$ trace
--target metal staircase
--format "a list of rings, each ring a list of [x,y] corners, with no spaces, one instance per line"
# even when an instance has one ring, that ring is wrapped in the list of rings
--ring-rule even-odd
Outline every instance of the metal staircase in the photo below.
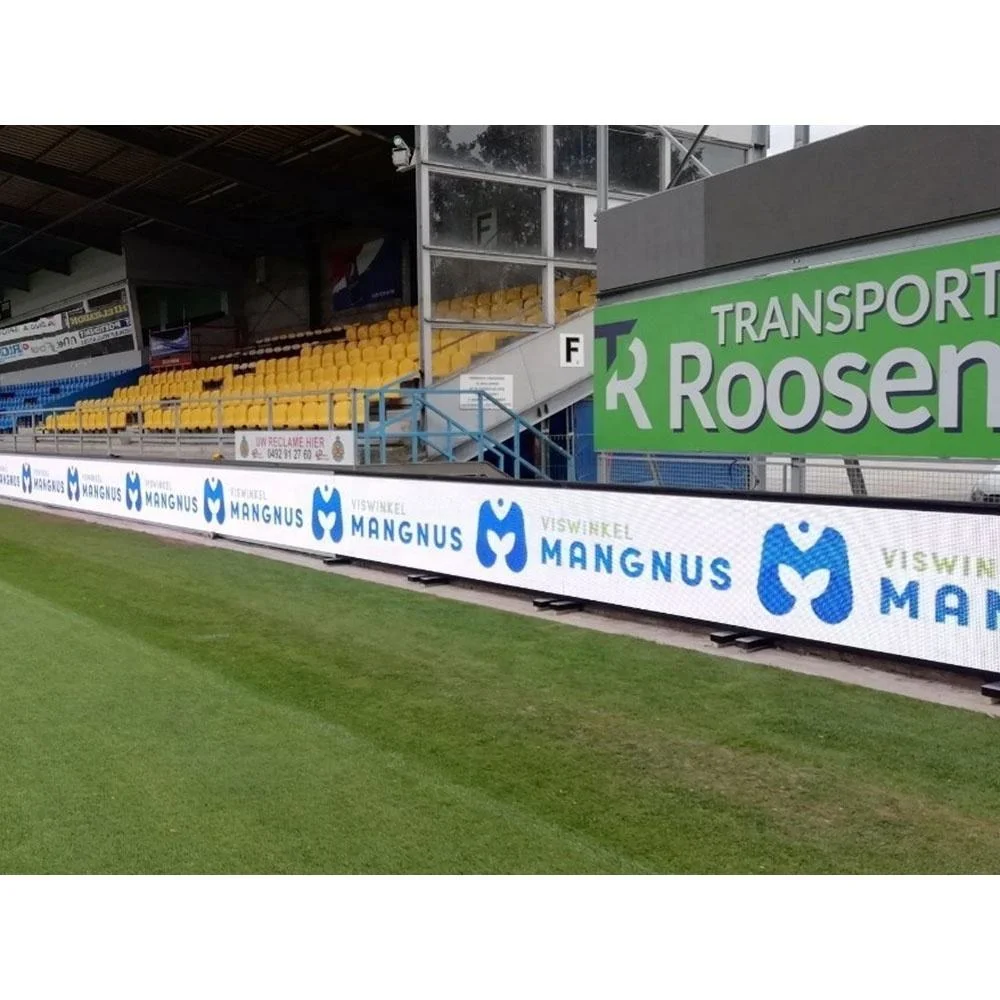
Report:
[[[542,479],[550,478],[521,450],[522,438],[536,442],[565,461],[569,479],[573,479],[573,456],[535,426],[546,418],[592,395],[593,311],[578,314],[557,327],[523,337],[429,388],[404,388],[399,382],[359,393],[362,412],[369,414],[366,424],[356,430],[360,463],[369,464],[439,460],[454,462],[485,461],[490,456],[508,459],[516,479],[526,475]],[[586,367],[569,369],[560,365],[561,333],[581,336]],[[514,394],[512,406],[475,384],[501,376],[508,377]]]
[[[514,395],[511,407],[487,408],[483,415],[483,429],[499,440],[509,440],[516,435],[517,429],[525,425],[535,426],[551,414],[555,414],[592,395],[592,357],[594,313],[590,310],[577,314],[556,327],[516,340],[500,350],[481,359],[463,371],[437,383],[435,388],[458,390],[464,377],[509,375],[511,379]],[[478,414],[469,411],[472,402],[466,393],[450,396],[442,408],[451,420],[478,428]],[[573,334],[581,336],[585,368],[562,367],[560,363],[561,334]],[[457,460],[467,460],[475,456],[478,447],[473,434],[453,444]],[[428,429],[438,429],[438,417],[433,414],[428,416]],[[518,421],[511,419],[511,410],[517,414]]]

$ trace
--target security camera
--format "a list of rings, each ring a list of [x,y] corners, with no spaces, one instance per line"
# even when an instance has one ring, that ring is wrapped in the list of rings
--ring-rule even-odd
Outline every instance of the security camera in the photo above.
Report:
[[[401,136],[397,135],[393,137],[392,162],[397,171],[404,171],[410,167],[412,162],[412,152],[409,146]]]

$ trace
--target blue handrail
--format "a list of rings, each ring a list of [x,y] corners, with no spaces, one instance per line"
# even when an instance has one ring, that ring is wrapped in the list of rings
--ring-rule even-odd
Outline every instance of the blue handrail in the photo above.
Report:
[[[360,391],[363,410],[370,414],[373,403],[377,408],[377,422],[360,427],[355,417],[355,433],[363,445],[365,462],[371,464],[373,444],[377,447],[380,463],[386,463],[388,439],[410,441],[410,459],[417,463],[421,445],[451,461],[455,461],[455,444],[466,439],[476,443],[478,461],[483,461],[488,451],[504,456],[513,462],[515,478],[520,478],[523,470],[536,477],[546,479],[551,478],[521,454],[521,434],[525,431],[565,460],[568,478],[574,480],[574,461],[572,453],[558,444],[484,389],[468,389],[404,388],[398,381],[379,388]],[[477,402],[475,427],[466,426],[436,405],[434,399],[449,396],[475,397]],[[503,413],[513,423],[511,447],[486,430],[484,415],[487,406]],[[429,414],[438,417],[444,425],[440,430],[427,430],[425,417]],[[397,408],[386,408],[388,398],[401,398],[404,404]],[[405,421],[410,422],[407,429],[398,426]]]

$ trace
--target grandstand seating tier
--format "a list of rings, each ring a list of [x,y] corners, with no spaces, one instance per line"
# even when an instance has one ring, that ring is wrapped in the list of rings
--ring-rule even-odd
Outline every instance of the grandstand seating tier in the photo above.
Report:
[[[45,431],[116,432],[137,424],[150,431],[201,431],[276,428],[302,429],[343,428],[353,425],[350,402],[355,390],[378,390],[418,376],[419,326],[415,307],[389,308],[384,317],[345,327],[276,335],[215,360],[226,362],[192,369],[175,369],[142,375],[136,385],[116,389],[111,397],[78,401],[74,410],[46,418]],[[434,317],[467,323],[496,321],[514,325],[541,324],[541,290],[537,284],[438,301],[433,308]],[[468,368],[475,358],[492,353],[520,334],[507,330],[432,329],[432,371],[435,378],[444,378]],[[556,280],[558,321],[595,304],[596,282],[592,273]],[[365,422],[360,405],[354,421]]]
[[[0,387],[0,431],[12,431],[15,419],[22,423],[29,423],[32,419],[31,414],[44,414],[50,411],[67,407],[94,390],[107,385],[138,374],[138,369],[82,375]]]

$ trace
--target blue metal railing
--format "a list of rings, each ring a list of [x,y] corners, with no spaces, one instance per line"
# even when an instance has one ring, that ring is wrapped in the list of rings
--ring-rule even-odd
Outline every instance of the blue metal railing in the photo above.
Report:
[[[478,461],[485,461],[489,452],[512,463],[514,478],[520,478],[526,473],[537,478],[551,478],[522,452],[522,435],[526,436],[565,461],[568,480],[574,481],[574,461],[571,453],[485,390],[469,389],[404,388],[398,381],[376,389],[356,391],[352,410],[356,440],[359,444],[359,457],[364,464],[386,464],[390,442],[408,442],[411,462],[419,462],[422,451],[435,454],[448,461],[456,461],[456,446],[467,441],[475,443]],[[463,401],[476,400],[474,419],[471,426],[458,420],[442,408],[449,397],[463,397]],[[511,422],[511,443],[501,440],[486,429],[486,411],[499,411]],[[428,416],[437,417],[443,426],[438,429],[428,429]],[[367,418],[362,426],[357,419],[359,406]]]

